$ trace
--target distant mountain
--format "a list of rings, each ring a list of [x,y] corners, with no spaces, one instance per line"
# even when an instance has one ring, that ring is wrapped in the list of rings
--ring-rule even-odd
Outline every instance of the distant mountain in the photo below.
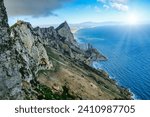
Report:
[[[123,24],[120,22],[82,22],[84,23],[74,24],[70,24],[71,29],[73,33],[77,31],[78,30],[87,28],[91,28],[100,26],[109,25],[114,25]]]
[[[78,23],[74,24],[76,23],[72,24],[74,23],[71,24],[70,22],[69,26],[71,29],[72,33],[74,33],[78,30],[86,28],[91,28],[100,26],[109,25],[115,25],[122,24],[122,22],[85,22],[81,23]],[[56,28],[60,25],[58,24],[50,24]],[[40,25],[40,27],[48,27],[51,25]],[[36,27],[35,25],[34,27]]]

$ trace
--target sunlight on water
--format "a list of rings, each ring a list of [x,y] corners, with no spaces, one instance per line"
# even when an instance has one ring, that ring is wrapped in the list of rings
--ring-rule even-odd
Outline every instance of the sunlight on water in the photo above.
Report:
[[[94,63],[94,67],[99,68],[101,68],[105,70],[109,73],[112,78],[116,79],[119,84],[125,87],[130,89],[134,94],[134,98],[139,99],[150,99],[150,71],[149,73],[150,67],[150,53],[149,55],[150,49],[150,25],[142,25],[138,27],[139,26],[127,26],[123,25],[125,26],[105,26],[89,29],[80,30],[77,34],[76,33],[78,39],[83,43],[90,43],[106,56],[109,58],[108,61],[99,63]],[[99,39],[104,39],[103,41]]]

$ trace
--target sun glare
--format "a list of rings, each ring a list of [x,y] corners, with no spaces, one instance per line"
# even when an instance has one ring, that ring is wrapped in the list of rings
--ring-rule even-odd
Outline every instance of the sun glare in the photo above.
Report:
[[[130,25],[137,25],[139,23],[139,19],[137,15],[133,14],[131,14],[127,16],[126,23]]]

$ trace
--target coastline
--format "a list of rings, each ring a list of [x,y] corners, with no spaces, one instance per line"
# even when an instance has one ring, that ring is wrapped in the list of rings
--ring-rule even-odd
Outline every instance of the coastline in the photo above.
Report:
[[[81,30],[76,28],[71,28],[71,31],[74,35],[77,31]]]
[[[136,98],[135,94],[128,88],[126,88],[120,85],[116,79],[112,79],[114,78],[110,76],[109,72],[105,70],[100,67],[94,67],[94,62],[100,63],[101,61],[102,60],[96,61],[95,60],[90,63],[92,63],[91,66],[93,68],[97,70],[97,71],[101,71],[105,74],[108,74],[105,76],[109,76],[108,77],[112,82],[113,83],[119,88],[117,89],[119,89],[123,92],[127,94],[127,95],[130,99],[131,100],[135,100]],[[78,39],[76,35],[76,34],[80,29],[76,30],[73,31],[73,33],[71,29],[71,33],[72,32],[76,41],[80,44],[81,43]],[[109,59],[106,57],[108,59],[106,61]],[[118,100],[117,98],[116,100]]]
[[[95,68],[97,67],[94,67],[94,63],[93,62],[93,66],[96,70],[97,68],[99,71],[99,69],[103,70],[108,74],[110,79],[115,81],[115,83],[116,85],[121,87],[122,88],[127,89],[131,94],[131,100],[137,100],[136,95],[128,88],[126,88],[120,84],[119,83],[115,78],[116,77],[110,76],[110,73],[106,70],[101,67],[102,66]],[[95,62],[98,63],[100,64],[100,62]],[[106,60],[106,62],[107,62],[107,61]]]
[[[119,84],[119,82],[115,79],[115,77],[112,76],[110,76],[110,73],[108,71],[102,68],[101,66],[100,67],[94,67],[94,62],[92,66],[96,69],[98,70],[104,70],[109,75],[109,77],[111,80],[115,81],[115,84],[121,88],[122,88],[126,90],[131,94],[131,100],[137,100],[136,95],[129,88],[125,88],[125,87]],[[96,62],[96,63],[99,63],[100,64],[100,62]],[[95,61],[94,61],[95,62]]]

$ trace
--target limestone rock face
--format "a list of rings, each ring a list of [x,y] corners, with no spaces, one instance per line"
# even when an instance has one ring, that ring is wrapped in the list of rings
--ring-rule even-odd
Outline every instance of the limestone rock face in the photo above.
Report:
[[[29,88],[28,93],[32,93],[29,91],[32,91],[31,81],[36,81],[35,77],[37,72],[42,69],[46,70],[51,68],[52,64],[47,55],[47,53],[43,45],[40,40],[40,36],[35,34],[32,27],[29,23],[28,23],[20,21],[17,22],[13,27],[9,28],[8,23],[7,14],[4,5],[3,0],[0,0],[0,99],[26,99],[26,96],[24,90],[24,84],[27,83]]]
[[[43,44],[47,45],[52,44],[53,44],[53,41],[57,42],[55,41],[60,38],[58,36],[58,35],[55,29],[53,28],[55,27],[50,26],[52,27],[46,28],[42,28],[38,27],[34,28],[34,31],[39,35],[42,40],[41,40]]]
[[[63,22],[65,23],[60,24],[55,30],[54,27],[44,28],[40,28],[38,27],[34,28],[34,31],[40,36],[41,40],[41,41],[44,45],[49,46],[56,49],[57,50],[62,53],[62,54],[67,56],[73,59],[84,62],[87,64],[91,64],[93,61],[100,60],[106,60],[106,57],[101,54],[94,48],[89,44],[87,44],[88,46],[87,45],[86,49],[81,48],[79,44],[77,44],[76,40],[75,40],[73,35],[67,22]]]
[[[19,65],[17,63],[17,59],[16,61],[17,56],[15,55],[15,51],[12,44],[11,38],[9,36],[9,27],[7,21],[7,16],[4,5],[3,0],[1,0],[0,3],[0,99],[23,99],[23,93],[21,89],[21,81],[22,83],[21,75],[19,71]]]
[[[66,21],[65,22],[60,25],[60,26],[56,28],[56,30],[60,36],[65,38],[65,41],[67,41],[73,44],[76,42],[72,33],[71,32],[70,28]]]
[[[8,40],[9,42],[9,35],[8,37],[9,29],[8,26],[9,28],[7,21],[8,23],[8,20],[5,7],[4,6],[3,0],[0,0],[0,44],[3,45],[7,43]]]
[[[35,33],[32,26],[31,27],[30,23],[25,22],[21,21],[18,21],[11,29],[11,36],[13,40],[15,43],[15,47],[18,53],[21,54],[21,55],[26,62],[29,67],[35,69],[35,72],[42,69],[50,69],[52,67],[52,63],[50,62],[45,49],[41,41],[41,40],[40,36]]]

